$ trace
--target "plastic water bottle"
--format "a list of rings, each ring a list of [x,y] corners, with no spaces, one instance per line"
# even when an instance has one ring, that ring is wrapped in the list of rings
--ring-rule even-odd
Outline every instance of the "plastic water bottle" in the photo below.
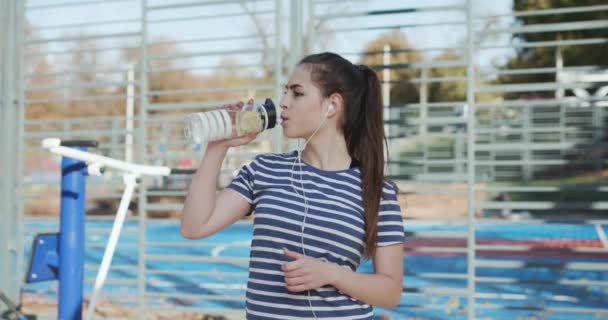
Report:
[[[255,105],[251,108],[245,108],[241,110],[235,110],[219,109],[203,112],[194,113],[187,115],[185,120],[184,135],[189,142],[195,144],[238,137],[254,132],[261,132],[265,130],[275,128],[277,121],[277,112],[274,103],[268,97],[262,105]]]

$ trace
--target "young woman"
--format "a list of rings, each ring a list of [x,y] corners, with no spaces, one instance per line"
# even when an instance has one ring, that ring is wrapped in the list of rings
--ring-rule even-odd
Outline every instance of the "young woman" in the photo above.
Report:
[[[383,149],[385,142],[379,79],[373,70],[363,65],[355,65],[334,53],[321,53],[304,58],[291,75],[280,104],[283,132],[288,138],[301,138],[306,141],[302,150],[283,154],[262,154],[241,169],[238,175],[226,189],[216,195],[216,180],[228,148],[246,144],[254,139],[256,135],[209,143],[201,164],[191,183],[181,218],[181,233],[185,238],[198,239],[210,236],[242,218],[254,209],[254,227],[250,258],[246,300],[247,319],[373,319],[373,306],[391,308],[399,304],[402,292],[404,236],[401,213],[394,186],[384,180],[385,157]],[[374,273],[362,273],[355,271],[363,258],[373,258]]]

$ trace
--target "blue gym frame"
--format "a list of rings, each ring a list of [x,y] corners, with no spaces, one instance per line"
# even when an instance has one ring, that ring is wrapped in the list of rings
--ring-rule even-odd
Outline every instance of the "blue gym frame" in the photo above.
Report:
[[[25,279],[27,283],[59,279],[58,320],[82,320],[83,286],[84,279],[85,207],[87,164],[83,161],[63,156],[62,163],[60,229],[59,234],[40,234],[35,236],[29,269]],[[88,147],[96,147],[97,143],[93,141],[62,141],[62,145],[71,147],[78,150],[86,151]]]

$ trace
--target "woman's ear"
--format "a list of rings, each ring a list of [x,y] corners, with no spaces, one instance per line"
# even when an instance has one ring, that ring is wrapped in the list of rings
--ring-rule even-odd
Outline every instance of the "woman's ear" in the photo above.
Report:
[[[333,93],[335,94],[331,94],[328,98],[328,104],[329,102],[328,109],[328,116],[330,116],[341,112],[343,108],[343,100],[341,95],[337,93]]]

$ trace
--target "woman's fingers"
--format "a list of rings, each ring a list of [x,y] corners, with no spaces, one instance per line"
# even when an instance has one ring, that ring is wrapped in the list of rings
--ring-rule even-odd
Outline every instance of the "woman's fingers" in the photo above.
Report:
[[[254,133],[250,133],[241,137],[234,138],[229,140],[230,147],[231,146],[238,146],[246,144],[252,141],[256,138],[257,134],[256,132],[252,132]]]
[[[226,109],[232,111],[237,111],[242,109],[244,104],[242,101],[239,101],[235,102],[222,105],[221,108]]]
[[[254,104],[254,100],[253,99],[249,99],[247,103],[247,108],[248,110],[253,109]]]
[[[302,268],[298,269],[291,271],[284,270],[285,277],[288,278],[293,278],[300,277],[304,276],[308,274],[308,272]]]
[[[258,132],[252,132],[243,136],[221,140],[216,142],[224,144],[229,147],[235,147],[250,143],[252,141],[257,137]],[[222,105],[220,108],[230,111],[238,111],[243,110],[245,104],[241,100],[236,102],[230,103]],[[247,103],[247,108],[251,108],[253,106],[254,100],[250,98]]]
[[[287,290],[291,292],[301,292],[306,291],[310,289],[312,289],[305,285],[296,285],[294,286],[286,286]]]
[[[309,281],[309,279],[305,277],[293,277],[289,278],[285,278],[285,282],[287,286],[291,286],[304,285],[308,283]]]

